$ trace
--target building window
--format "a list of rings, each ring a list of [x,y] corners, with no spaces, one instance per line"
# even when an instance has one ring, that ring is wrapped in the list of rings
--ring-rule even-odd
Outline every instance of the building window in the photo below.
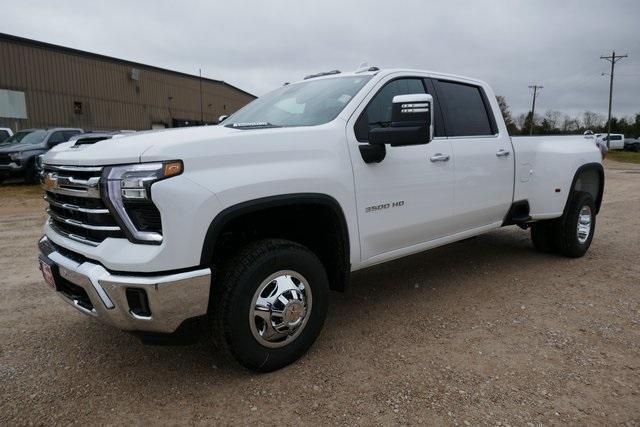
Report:
[[[75,101],[74,104],[74,113],[77,115],[82,115],[82,102],[79,102]]]

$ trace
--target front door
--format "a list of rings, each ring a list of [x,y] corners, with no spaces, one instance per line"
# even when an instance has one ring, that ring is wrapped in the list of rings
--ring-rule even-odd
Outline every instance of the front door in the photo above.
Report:
[[[454,160],[450,142],[443,136],[442,119],[438,111],[435,115],[435,137],[429,144],[397,147],[386,146],[386,157],[379,163],[365,163],[358,149],[358,145],[367,143],[368,131],[373,128],[387,125],[391,119],[392,98],[397,95],[427,93],[426,81],[422,78],[397,78],[389,77],[381,82],[359,112],[350,120],[347,128],[354,173],[360,237],[363,261],[378,256],[382,259],[393,258],[393,252],[450,234],[449,218],[453,213],[453,201]],[[438,105],[434,98],[434,106]]]

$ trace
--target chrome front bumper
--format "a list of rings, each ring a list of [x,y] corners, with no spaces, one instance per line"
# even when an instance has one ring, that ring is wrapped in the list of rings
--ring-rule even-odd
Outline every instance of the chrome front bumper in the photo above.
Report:
[[[211,270],[207,268],[172,274],[155,276],[112,274],[101,265],[87,261],[79,262],[61,254],[44,235],[39,242],[40,258],[46,263],[52,266],[57,284],[57,293],[68,303],[81,312],[123,330],[168,333],[174,332],[184,320],[204,315],[207,311],[211,278]],[[142,316],[134,313],[129,304],[127,289],[140,289],[146,292],[150,316]],[[63,289],[66,282],[83,289],[82,298],[75,298]]]

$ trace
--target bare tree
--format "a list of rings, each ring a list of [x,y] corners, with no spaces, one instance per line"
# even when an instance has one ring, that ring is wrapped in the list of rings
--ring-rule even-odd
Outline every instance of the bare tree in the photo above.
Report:
[[[562,121],[562,128],[561,128],[563,133],[574,133],[579,131],[581,125],[579,119],[572,117],[568,115],[564,115]]]
[[[546,120],[548,124],[551,129],[559,129],[561,125],[562,115],[563,114],[559,111],[553,110],[547,110],[545,113],[544,119]]]
[[[583,114],[583,125],[586,130],[595,130],[603,126],[604,120],[603,116],[597,113],[590,111],[585,111]]]
[[[515,117],[514,121],[516,125],[519,129],[523,129],[527,116],[527,114],[526,113],[522,113]]]

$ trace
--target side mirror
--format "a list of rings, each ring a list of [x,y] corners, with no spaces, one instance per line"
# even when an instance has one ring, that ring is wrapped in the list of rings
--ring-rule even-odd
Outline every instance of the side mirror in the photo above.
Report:
[[[219,115],[218,122],[219,123],[225,120],[228,116],[229,115],[221,115],[220,117]]]
[[[392,101],[392,114],[390,126],[386,127],[375,128],[370,131],[368,140],[370,144],[379,145],[388,144],[392,146],[400,146],[426,144],[432,140],[433,136],[433,99],[431,95],[425,94],[396,95]]]

